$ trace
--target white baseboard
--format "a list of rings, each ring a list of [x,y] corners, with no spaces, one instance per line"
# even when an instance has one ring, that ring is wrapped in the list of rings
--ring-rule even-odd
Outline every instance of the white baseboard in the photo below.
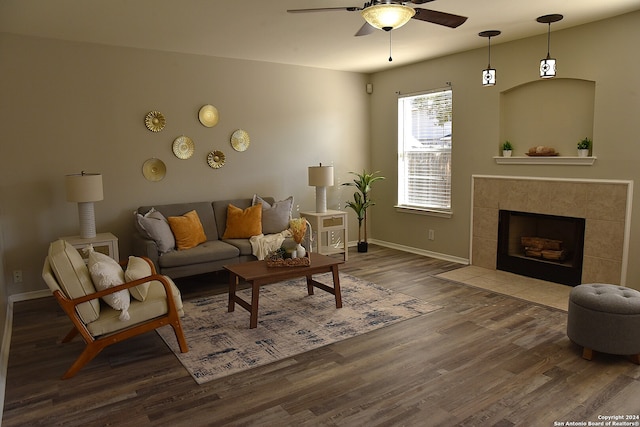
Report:
[[[469,259],[454,256],[412,247],[401,245],[395,243],[383,241],[375,239],[369,239],[370,243],[394,249],[402,251],[447,261],[461,264],[465,265],[469,265],[470,261]]]

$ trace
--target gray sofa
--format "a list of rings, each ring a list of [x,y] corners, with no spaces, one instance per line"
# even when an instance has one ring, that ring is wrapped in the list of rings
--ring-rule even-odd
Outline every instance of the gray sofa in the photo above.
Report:
[[[136,212],[141,215],[147,214],[152,208],[161,213],[165,218],[182,215],[192,210],[196,211],[202,224],[207,240],[195,247],[184,250],[170,250],[163,253],[159,248],[157,242],[145,236],[137,229],[133,239],[133,251],[135,256],[145,256],[152,260],[158,273],[174,278],[172,279],[222,270],[224,265],[255,260],[249,239],[223,239],[227,222],[227,210],[229,203],[241,209],[251,207],[253,198],[205,202],[182,203],[139,207]],[[263,197],[264,201],[274,205],[274,199],[270,197]]]

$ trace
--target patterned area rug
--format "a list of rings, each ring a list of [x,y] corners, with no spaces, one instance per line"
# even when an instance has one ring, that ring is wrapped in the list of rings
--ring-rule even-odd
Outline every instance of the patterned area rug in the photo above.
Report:
[[[228,294],[223,294],[183,302],[185,314],[182,322],[189,349],[188,353],[181,353],[170,325],[157,330],[159,334],[199,385],[203,383],[244,370],[260,366],[374,330],[397,322],[432,312],[440,307],[381,287],[353,276],[340,273],[343,307],[336,310],[334,295],[315,288],[315,295],[308,296],[305,278],[263,286],[260,292],[258,320],[258,328],[249,329],[249,313],[237,304],[234,312],[227,313]],[[318,281],[332,285],[330,273],[314,276]],[[250,301],[250,290],[242,290],[237,293],[244,299]]]

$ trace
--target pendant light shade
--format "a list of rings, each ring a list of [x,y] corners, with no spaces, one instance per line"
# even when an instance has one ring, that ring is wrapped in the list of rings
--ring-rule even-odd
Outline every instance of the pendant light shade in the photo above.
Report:
[[[550,57],[550,29],[551,23],[559,21],[563,19],[563,15],[559,14],[551,14],[547,15],[541,16],[536,19],[537,22],[542,23],[548,24],[548,35],[547,39],[548,43],[547,56],[540,61],[540,78],[552,78],[556,76],[556,59]]]
[[[387,31],[399,28],[408,22],[416,13],[413,8],[400,4],[379,4],[377,5],[370,6],[361,11],[363,18],[373,27]]]
[[[494,86],[496,83],[496,70],[492,68],[490,63],[491,57],[491,43],[490,45],[491,38],[501,34],[501,31],[497,30],[486,30],[478,34],[479,36],[488,38],[489,49],[488,50],[488,64],[487,68],[482,71],[482,81],[483,86]]]

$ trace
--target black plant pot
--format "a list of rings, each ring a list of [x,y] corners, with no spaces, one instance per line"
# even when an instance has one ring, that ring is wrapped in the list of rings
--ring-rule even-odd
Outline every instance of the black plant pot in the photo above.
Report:
[[[360,253],[366,253],[368,250],[368,242],[363,241],[357,243],[357,251]]]

